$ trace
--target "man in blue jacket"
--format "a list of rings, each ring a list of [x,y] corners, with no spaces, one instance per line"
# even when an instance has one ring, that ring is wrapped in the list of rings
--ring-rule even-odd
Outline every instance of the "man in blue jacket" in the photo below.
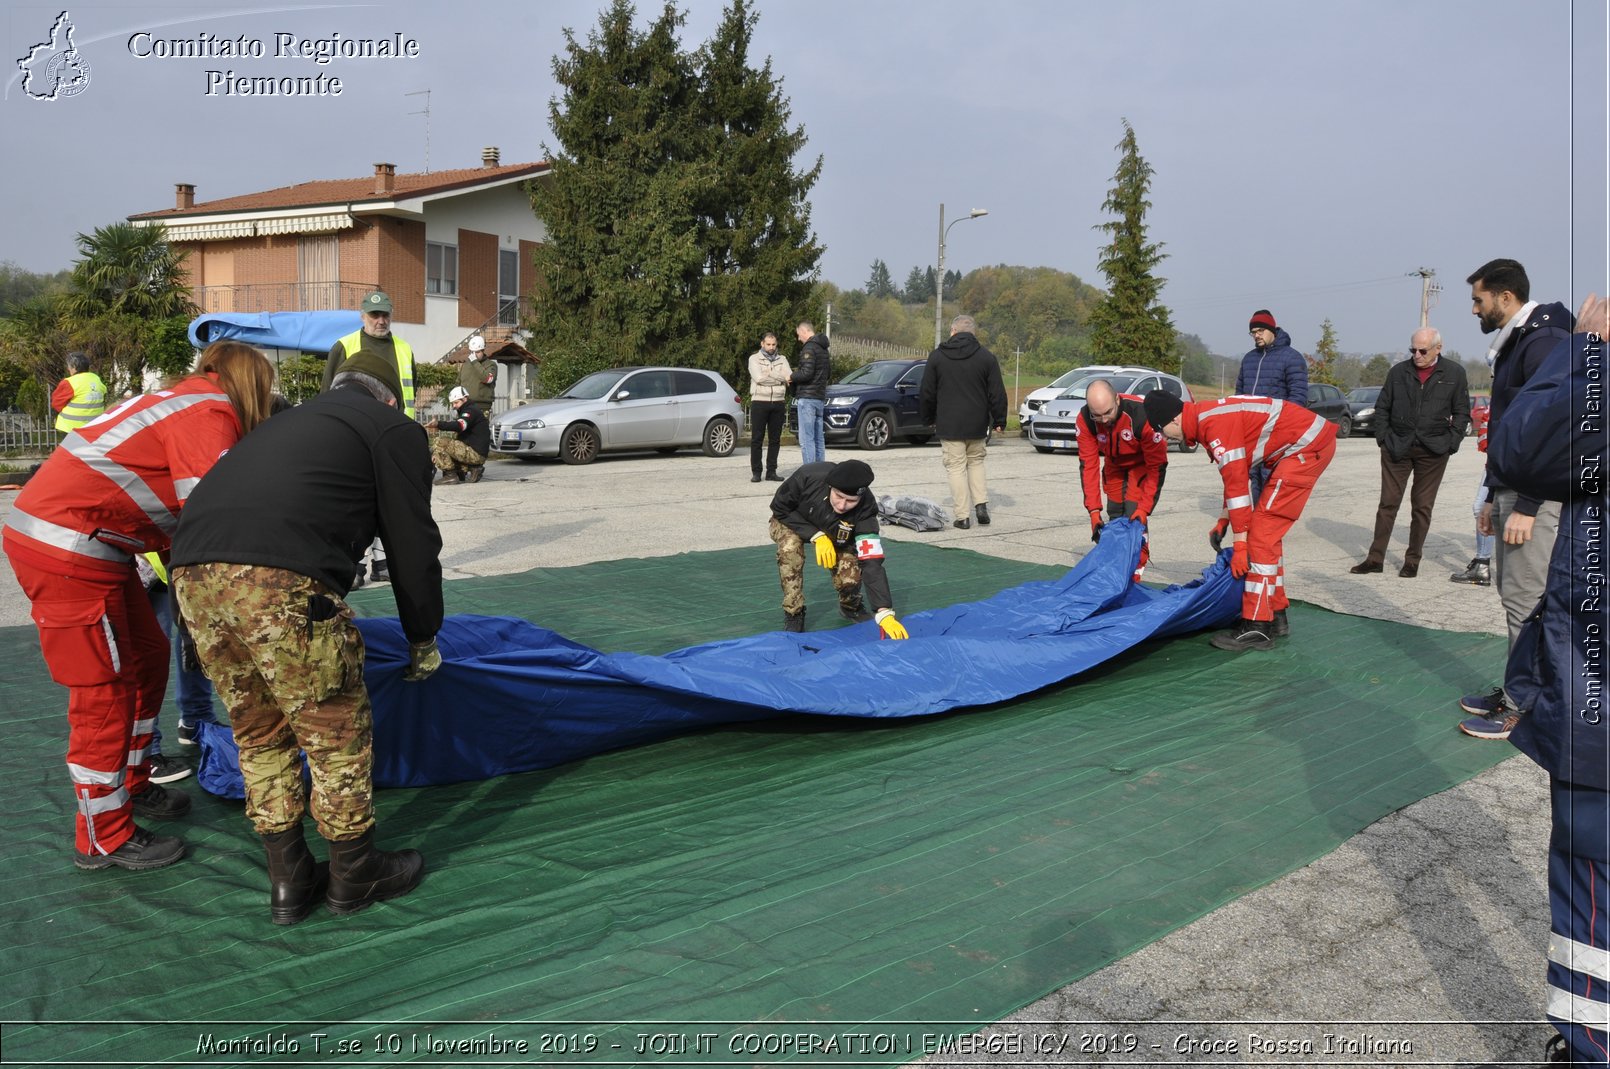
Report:
[[[1249,319],[1249,331],[1255,346],[1243,358],[1234,387],[1234,395],[1267,397],[1306,406],[1308,387],[1307,359],[1292,346],[1289,334],[1278,326],[1272,312],[1259,308]],[[1253,465],[1249,473],[1249,491],[1254,502],[1260,499],[1268,471],[1261,465]],[[1216,554],[1230,522],[1227,516],[1222,516],[1209,533],[1210,545]]]
[[[1552,816],[1548,869],[1551,927],[1546,1008],[1575,1064],[1605,1064],[1610,1003],[1604,977],[1610,942],[1610,719],[1605,690],[1604,645],[1610,626],[1610,592],[1605,589],[1608,429],[1603,389],[1607,373],[1605,337],[1610,331],[1610,301],[1590,295],[1581,308],[1576,325],[1584,331],[1556,343],[1523,389],[1515,393],[1490,439],[1489,468],[1507,486],[1566,507],[1550,560],[1543,600],[1516,642],[1506,674],[1506,689],[1527,712],[1516,720],[1509,740],[1549,773]],[[1549,1061],[1561,1061],[1560,1038],[1550,1041]]]
[[[1489,427],[1489,441],[1501,425],[1508,405],[1532,379],[1546,356],[1572,333],[1573,317],[1559,301],[1543,304],[1529,300],[1529,280],[1522,265],[1512,259],[1494,259],[1469,276],[1473,310],[1484,332],[1498,335],[1491,347],[1493,377]],[[1486,481],[1490,495],[1477,524],[1481,533],[1499,535],[1494,563],[1496,583],[1506,615],[1510,652],[1514,652],[1521,626],[1532,613],[1544,592],[1551,553],[1560,522],[1560,504],[1511,487],[1498,475],[1489,451]],[[1467,695],[1460,701],[1461,710],[1472,715],[1458,725],[1466,734],[1485,739],[1505,739],[1524,708],[1500,686],[1490,692]]]

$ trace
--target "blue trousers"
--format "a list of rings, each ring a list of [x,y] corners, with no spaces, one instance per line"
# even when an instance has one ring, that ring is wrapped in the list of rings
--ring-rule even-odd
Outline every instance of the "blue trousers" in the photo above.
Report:
[[[170,640],[175,664],[175,695],[181,721],[189,727],[201,722],[217,723],[213,700],[214,688],[202,670],[185,668],[181,645],[176,639],[176,632],[173,602],[169,586],[159,583],[146,591],[163,633]],[[160,755],[162,734],[159,725],[153,724],[151,752]]]
[[[824,401],[818,399],[800,398],[796,403],[799,428],[799,438],[802,455],[802,465],[825,460],[825,448],[823,424]]]
[[[1547,1015],[1567,1042],[1575,1065],[1607,1065],[1607,1033],[1610,1029],[1610,907],[1610,830],[1610,793],[1551,779],[1552,828],[1547,862],[1551,920],[1547,976]]]

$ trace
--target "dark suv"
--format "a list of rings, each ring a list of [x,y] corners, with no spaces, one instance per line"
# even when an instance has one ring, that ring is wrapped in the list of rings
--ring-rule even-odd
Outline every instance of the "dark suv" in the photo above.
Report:
[[[887,447],[894,438],[902,437],[914,445],[926,444],[933,436],[934,428],[919,421],[919,393],[926,363],[924,358],[874,361],[853,369],[835,384],[829,385],[824,410],[824,439],[831,443],[843,443],[853,439],[863,449],[880,450]]]

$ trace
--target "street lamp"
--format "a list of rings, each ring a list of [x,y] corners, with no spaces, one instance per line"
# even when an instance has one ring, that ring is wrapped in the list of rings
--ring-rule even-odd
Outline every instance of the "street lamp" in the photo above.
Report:
[[[939,346],[942,340],[942,312],[946,240],[948,232],[945,222],[945,207],[942,202],[939,208],[939,226],[938,263],[936,277],[935,348]],[[960,222],[988,215],[988,209],[973,208],[968,215],[952,221],[951,227]]]

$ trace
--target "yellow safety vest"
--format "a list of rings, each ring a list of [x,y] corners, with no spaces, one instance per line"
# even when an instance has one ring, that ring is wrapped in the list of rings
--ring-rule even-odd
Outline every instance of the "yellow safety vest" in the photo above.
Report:
[[[399,337],[394,334],[390,336],[394,346],[394,355],[404,396],[399,399],[399,406],[405,415],[411,419],[415,418],[413,369],[414,361],[411,347]],[[361,350],[363,333],[359,330],[341,338],[339,343],[343,348],[345,358],[349,360]]]
[[[55,429],[62,432],[73,432],[104,412],[106,388],[99,376],[93,372],[86,371],[69,376],[66,380],[72,384],[74,394],[72,399],[60,412],[55,422]]]

